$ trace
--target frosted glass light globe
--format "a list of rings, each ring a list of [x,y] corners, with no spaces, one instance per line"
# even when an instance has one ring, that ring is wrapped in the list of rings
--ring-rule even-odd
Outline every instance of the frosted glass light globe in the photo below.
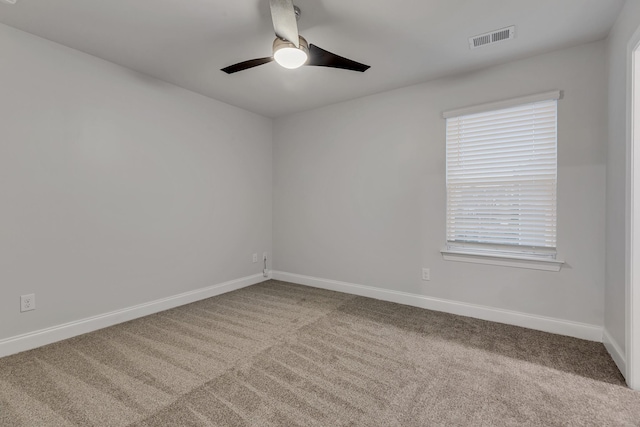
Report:
[[[284,47],[277,50],[274,54],[274,58],[277,63],[283,67],[289,69],[293,69],[298,68],[303,65],[307,61],[308,57],[306,53],[302,50],[295,47]]]

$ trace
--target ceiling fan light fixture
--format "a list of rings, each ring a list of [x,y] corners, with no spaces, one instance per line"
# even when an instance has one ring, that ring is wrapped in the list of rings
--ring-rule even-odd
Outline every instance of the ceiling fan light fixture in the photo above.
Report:
[[[237,63],[221,69],[221,71],[230,74],[249,69],[275,61],[284,68],[294,69],[304,65],[335,68],[359,72],[363,72],[371,67],[340,56],[313,45],[309,45],[305,39],[299,35],[297,21],[300,16],[300,9],[293,4],[293,0],[270,0],[270,5],[273,27],[276,37],[273,43],[272,55],[268,57],[257,58]]]
[[[284,68],[291,69],[295,69],[300,67],[306,63],[308,59],[308,45],[306,40],[300,36],[299,39],[299,48],[289,41],[276,38],[273,44],[273,56],[275,61]]]

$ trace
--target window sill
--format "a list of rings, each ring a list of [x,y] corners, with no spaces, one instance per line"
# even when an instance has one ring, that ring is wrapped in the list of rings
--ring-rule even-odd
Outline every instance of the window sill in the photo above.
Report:
[[[559,272],[564,262],[563,260],[533,258],[535,257],[481,254],[476,252],[468,252],[442,249],[441,252],[444,260],[451,261],[496,265],[501,266],[530,269]]]

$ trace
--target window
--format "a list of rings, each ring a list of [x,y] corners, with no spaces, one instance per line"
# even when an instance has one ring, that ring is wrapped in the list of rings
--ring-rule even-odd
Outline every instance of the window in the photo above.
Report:
[[[554,260],[556,256],[557,205],[556,200],[557,176],[557,101],[560,97],[560,91],[445,113],[446,123],[447,212],[446,219],[447,251],[507,258]]]

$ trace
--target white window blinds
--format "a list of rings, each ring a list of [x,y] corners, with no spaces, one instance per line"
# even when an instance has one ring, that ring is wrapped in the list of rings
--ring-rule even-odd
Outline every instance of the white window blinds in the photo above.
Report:
[[[447,240],[449,249],[459,248],[536,254],[555,257],[556,237],[557,138],[557,99],[526,103],[511,107],[447,118],[446,156],[447,162]]]

